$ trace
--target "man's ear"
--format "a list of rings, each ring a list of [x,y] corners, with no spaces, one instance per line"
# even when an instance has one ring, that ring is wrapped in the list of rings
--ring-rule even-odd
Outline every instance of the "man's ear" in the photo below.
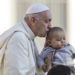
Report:
[[[31,22],[34,23],[36,22],[36,18],[35,17],[31,17]]]

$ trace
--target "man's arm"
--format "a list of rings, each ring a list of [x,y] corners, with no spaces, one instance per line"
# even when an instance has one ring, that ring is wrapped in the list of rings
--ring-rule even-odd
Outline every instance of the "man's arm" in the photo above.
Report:
[[[31,69],[31,68],[28,67],[30,66],[29,63],[30,63],[28,58],[29,58],[28,54],[28,50],[27,39],[24,35],[24,34],[21,33],[23,32],[18,32],[14,34],[10,40],[7,46],[7,49],[5,53],[4,66],[4,75],[28,75]]]

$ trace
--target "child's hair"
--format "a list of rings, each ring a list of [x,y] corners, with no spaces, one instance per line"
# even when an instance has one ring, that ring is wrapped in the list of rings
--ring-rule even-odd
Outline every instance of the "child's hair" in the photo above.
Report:
[[[61,28],[59,27],[52,27],[52,29],[51,27],[47,33],[45,44],[45,47],[48,47],[49,45],[50,44],[46,41],[49,39],[52,39],[53,38],[55,34],[60,33],[65,31]]]
[[[71,73],[72,73],[70,68],[67,66],[61,65],[57,65],[59,66],[56,66],[52,68],[49,70],[47,75],[71,75]]]

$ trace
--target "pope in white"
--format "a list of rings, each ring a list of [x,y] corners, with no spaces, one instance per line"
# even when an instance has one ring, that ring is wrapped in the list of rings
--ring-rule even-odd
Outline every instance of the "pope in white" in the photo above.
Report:
[[[41,37],[45,37],[46,36],[46,32],[48,31],[51,26],[51,15],[49,9],[46,5],[39,3],[35,4],[34,4],[29,7],[25,14],[25,15],[24,19],[20,22],[18,23],[14,26],[5,32],[0,36],[0,75],[36,75],[36,74],[38,75],[37,70],[37,63],[38,51],[35,44],[34,39],[37,36]]]

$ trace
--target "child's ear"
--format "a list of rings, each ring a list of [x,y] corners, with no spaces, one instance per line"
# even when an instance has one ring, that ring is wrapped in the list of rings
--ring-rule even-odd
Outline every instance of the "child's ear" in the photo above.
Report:
[[[47,42],[48,46],[51,46],[51,41],[49,39]]]
[[[51,44],[50,40],[46,40],[45,43],[44,47],[48,47],[52,45]]]

